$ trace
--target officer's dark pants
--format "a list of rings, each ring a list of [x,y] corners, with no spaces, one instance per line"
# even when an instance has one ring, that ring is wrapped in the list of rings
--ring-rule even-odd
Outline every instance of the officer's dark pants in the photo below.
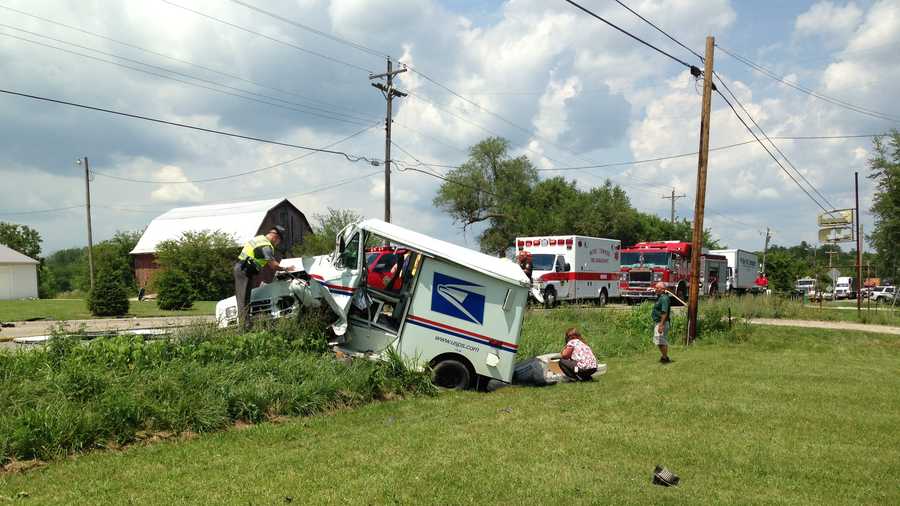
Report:
[[[249,306],[250,297],[254,279],[255,276],[249,274],[244,270],[242,262],[237,262],[234,267],[235,291],[238,313],[239,325],[248,330],[250,329]]]

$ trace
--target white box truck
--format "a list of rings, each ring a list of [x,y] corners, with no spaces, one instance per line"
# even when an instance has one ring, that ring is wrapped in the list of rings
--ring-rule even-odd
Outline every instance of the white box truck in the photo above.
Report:
[[[619,299],[620,240],[573,235],[557,236],[522,237],[516,239],[517,253],[526,252],[531,254],[533,267],[532,278],[532,297],[550,307],[560,301],[589,300],[603,306],[611,299]]]
[[[290,316],[308,307],[328,306],[336,317],[330,328],[336,350],[355,357],[384,359],[393,352],[420,367],[431,366],[435,383],[448,388],[463,388],[475,385],[478,377],[510,382],[530,285],[526,276],[517,264],[427,236],[380,220],[371,219],[345,227],[339,234],[333,254],[282,260],[281,265],[296,267],[297,272],[282,274],[280,279],[252,290],[249,307],[253,318],[267,319]],[[369,259],[377,256],[366,250],[365,245],[385,241],[397,246],[404,253],[396,255],[398,282],[389,284],[390,290],[368,286]],[[237,313],[235,297],[218,302],[216,313],[220,326],[235,325]]]
[[[838,277],[835,283],[834,296],[835,299],[855,299],[857,296],[857,287],[855,278],[851,277]]]
[[[721,249],[717,250],[710,250],[708,254],[724,256],[728,265],[727,269],[726,290],[729,293],[743,294],[756,288],[755,282],[759,274],[759,263],[758,256],[754,253],[739,249]]]

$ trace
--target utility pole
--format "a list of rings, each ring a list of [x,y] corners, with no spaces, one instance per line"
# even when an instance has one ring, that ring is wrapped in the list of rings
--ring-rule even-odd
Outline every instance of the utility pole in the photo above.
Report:
[[[662,196],[663,199],[671,199],[671,222],[674,226],[675,222],[675,203],[676,199],[681,198],[686,198],[687,196],[683,194],[681,195],[675,195],[675,189],[673,186],[670,196]]]
[[[856,279],[857,283],[857,305],[858,315],[861,315],[861,304],[862,300],[861,287],[862,282],[861,277],[862,268],[861,261],[861,250],[862,246],[861,229],[859,209],[858,175],[858,172],[855,172],[855,207],[857,244],[856,253],[856,267],[857,275]]]
[[[384,158],[385,172],[384,209],[384,221],[391,222],[391,202],[390,191],[391,187],[390,178],[391,150],[392,101],[394,97],[404,97],[408,95],[393,88],[393,77],[397,74],[408,71],[405,67],[393,71],[393,65],[389,56],[387,59],[387,69],[386,73],[368,76],[370,80],[385,78],[387,84],[379,83],[371,83],[372,86],[380,90],[386,99],[385,140],[385,160]]]
[[[84,169],[86,198],[85,202],[87,222],[87,236],[88,246],[87,250],[88,256],[90,287],[93,292],[95,283],[94,272],[94,267],[92,255],[92,232],[90,194],[90,177],[89,162],[87,157],[85,157],[76,161],[76,165],[83,165]]]
[[[713,65],[714,37],[708,35],[706,39],[704,77],[701,120],[700,143],[698,162],[697,187],[695,194],[695,201],[691,255],[691,268],[690,289],[688,311],[688,325],[685,344],[689,344],[696,338],[697,330],[697,317],[699,300],[700,258],[702,243],[706,185],[709,149],[709,135],[711,103],[711,96],[713,85]]]
[[[769,227],[767,227],[766,231],[764,247],[762,262],[762,274],[765,274],[766,270],[766,263],[767,251],[771,237],[771,232]]]

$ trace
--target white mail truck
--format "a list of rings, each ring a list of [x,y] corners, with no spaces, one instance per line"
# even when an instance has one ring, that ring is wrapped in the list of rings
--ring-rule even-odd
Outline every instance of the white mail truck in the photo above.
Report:
[[[554,306],[558,301],[573,301],[578,300],[593,301],[602,306],[610,300],[619,298],[620,240],[573,235],[557,236],[521,237],[516,239],[517,253],[526,252],[530,254],[533,268],[532,275],[532,297],[550,307]]]
[[[347,227],[338,234],[334,252],[328,255],[282,260],[281,265],[296,267],[297,271],[252,291],[249,308],[253,318],[273,318],[290,316],[311,307],[327,305],[336,316],[330,331],[336,350],[354,357],[385,359],[394,352],[419,367],[431,366],[435,384],[450,388],[464,388],[476,385],[481,378],[511,382],[529,287],[528,279],[515,262],[487,255],[379,220],[371,219]],[[365,245],[386,242],[396,247],[396,269],[389,269],[399,280],[368,287],[369,259],[383,258],[366,252]],[[216,313],[221,326],[236,324],[237,307],[233,296],[218,303]]]

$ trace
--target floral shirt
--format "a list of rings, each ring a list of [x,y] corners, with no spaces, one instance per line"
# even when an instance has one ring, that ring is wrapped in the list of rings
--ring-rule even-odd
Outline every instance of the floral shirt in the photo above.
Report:
[[[572,351],[571,360],[575,361],[579,369],[597,369],[597,361],[589,345],[579,339],[571,339],[566,345],[566,347],[572,347]]]

